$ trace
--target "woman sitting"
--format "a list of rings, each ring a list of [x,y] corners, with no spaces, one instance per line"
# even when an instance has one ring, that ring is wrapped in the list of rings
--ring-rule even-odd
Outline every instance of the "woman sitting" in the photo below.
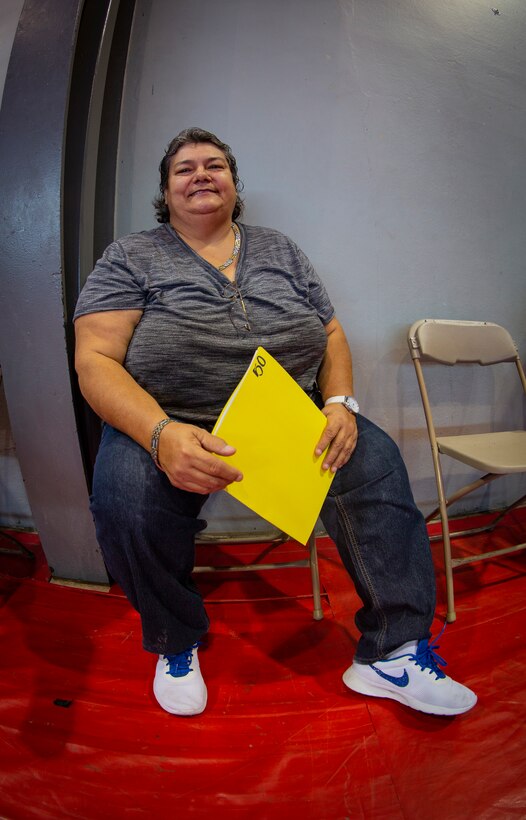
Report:
[[[171,142],[160,164],[160,195],[155,203],[160,227],[112,242],[89,276],[78,301],[75,316],[77,342],[76,363],[82,394],[105,423],[95,467],[92,506],[98,539],[109,571],[141,616],[144,650],[158,655],[154,681],[155,698],[166,711],[180,715],[199,714],[206,707],[207,691],[199,666],[198,646],[210,623],[193,577],[195,535],[207,525],[198,515],[208,495],[244,478],[238,470],[217,456],[233,455],[234,447],[210,433],[223,406],[246,369],[258,344],[266,348],[322,408],[328,422],[315,450],[318,456],[328,447],[323,467],[336,473],[320,515],[364,604],[355,617],[361,636],[353,662],[342,678],[354,692],[393,699],[424,712],[452,715],[467,711],[477,702],[474,693],[445,675],[429,638],[435,603],[434,571],[425,524],[413,500],[405,467],[394,441],[360,414],[353,392],[351,357],[347,341],[325,288],[306,256],[289,238],[274,230],[239,223],[242,206],[236,161],[229,147],[209,132],[194,128],[182,132]]]

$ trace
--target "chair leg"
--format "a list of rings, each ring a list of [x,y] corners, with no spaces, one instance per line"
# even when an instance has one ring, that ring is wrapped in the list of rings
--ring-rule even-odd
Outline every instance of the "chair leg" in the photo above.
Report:
[[[446,587],[447,610],[446,619],[448,623],[454,622],[456,618],[454,599],[453,573],[451,553],[451,547],[446,495],[444,489],[444,484],[440,461],[438,448],[433,429],[428,422],[428,427],[432,441],[432,454],[436,483],[442,529],[443,548],[444,556]]]
[[[309,560],[311,572],[313,597],[313,618],[316,620],[323,620],[323,612],[321,602],[320,584],[315,531],[313,530],[308,540],[309,556]]]
[[[437,476],[437,483],[442,533],[444,560],[446,587],[447,610],[446,619],[449,624],[456,620],[455,604],[454,599],[454,587],[449,524],[447,509],[447,504],[444,492],[441,470],[439,469]]]
[[[447,612],[446,619],[448,623],[453,623],[456,619],[454,596],[453,572],[451,560],[451,547],[448,523],[442,520],[444,557],[445,565],[446,592],[447,604]]]

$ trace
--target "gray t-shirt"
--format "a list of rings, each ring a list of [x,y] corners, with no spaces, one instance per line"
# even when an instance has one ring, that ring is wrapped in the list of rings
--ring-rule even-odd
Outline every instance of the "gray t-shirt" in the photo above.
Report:
[[[308,394],[312,396],[316,377],[326,346],[325,325],[334,317],[334,310],[324,286],[304,253],[288,238],[275,230],[239,224],[242,238],[236,273],[237,295],[226,276],[194,252],[167,223],[157,228],[127,236],[109,246],[89,276],[79,298],[74,317],[107,310],[140,309],[143,313],[130,342],[124,364],[136,381],[157,400],[168,416],[211,430],[221,410],[248,366],[259,344],[278,360]]]

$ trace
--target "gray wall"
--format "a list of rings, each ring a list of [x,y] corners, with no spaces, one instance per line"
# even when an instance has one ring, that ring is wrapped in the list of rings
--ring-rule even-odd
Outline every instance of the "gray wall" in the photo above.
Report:
[[[123,108],[116,236],[154,225],[150,200],[156,192],[158,162],[168,141],[181,128],[195,124],[210,129],[233,146],[245,185],[246,222],[274,226],[293,237],[305,250],[325,280],[354,350],[357,393],[365,413],[395,436],[406,458],[418,504],[428,510],[434,494],[432,467],[414,375],[405,346],[407,325],[420,316],[486,319],[507,325],[526,358],[524,319],[526,240],[523,224],[526,184],[526,74],[524,44],[526,5],[520,0],[505,0],[497,17],[482,0],[264,0],[193,0],[138,0]],[[480,390],[466,372],[459,387],[450,382],[441,393],[439,417],[452,431],[466,418],[475,424],[497,396],[518,399],[503,387],[502,377],[486,377]],[[0,16],[2,60],[10,47],[21,3],[3,1]],[[496,506],[517,490],[517,481],[507,480],[502,489],[494,485],[476,500],[481,509]],[[524,424],[524,402],[519,399],[511,414],[494,413],[494,425]],[[218,520],[244,517],[240,509],[221,499],[211,505]],[[0,436],[0,483],[18,484],[13,471],[4,474]],[[17,489],[11,499],[24,518]],[[6,416],[0,416],[0,433],[6,430]]]

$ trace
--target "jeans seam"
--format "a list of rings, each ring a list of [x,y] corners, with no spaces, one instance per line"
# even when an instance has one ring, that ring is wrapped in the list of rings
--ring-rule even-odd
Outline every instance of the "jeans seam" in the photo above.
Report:
[[[370,595],[375,605],[381,620],[381,626],[378,637],[376,641],[377,651],[380,657],[383,653],[381,648],[387,631],[387,619],[378,599],[361,554],[359,545],[346,509],[342,502],[341,497],[335,496],[336,506],[340,515],[340,519],[345,533],[348,537],[345,542],[349,549],[352,547],[352,551],[356,564],[360,569]]]

